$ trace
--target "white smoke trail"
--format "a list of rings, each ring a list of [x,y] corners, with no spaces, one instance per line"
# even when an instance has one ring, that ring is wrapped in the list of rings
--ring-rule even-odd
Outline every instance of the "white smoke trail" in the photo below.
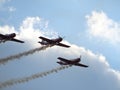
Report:
[[[34,74],[30,76],[22,78],[9,80],[2,83],[0,83],[0,88],[5,88],[3,87],[11,86],[17,84],[24,83],[35,79],[40,78],[44,76],[46,76],[52,73],[57,72],[64,69],[71,67],[73,65],[69,65],[65,66],[61,66],[57,68],[44,72],[40,73],[42,72]]]
[[[0,65],[3,64],[3,65],[7,63],[8,61],[12,61],[12,60],[21,58],[21,57],[29,55],[35,53],[37,51],[45,50],[46,48],[54,46],[52,45],[47,45],[45,46],[40,47],[27,51],[26,51],[22,53],[17,54],[15,55],[9,56],[5,58],[0,59]]]

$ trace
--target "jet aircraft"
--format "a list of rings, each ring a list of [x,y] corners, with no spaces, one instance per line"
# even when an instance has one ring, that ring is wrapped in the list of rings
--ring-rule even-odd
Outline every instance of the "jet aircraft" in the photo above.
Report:
[[[59,60],[61,60],[57,62],[58,64],[63,65],[72,65],[84,67],[88,67],[89,66],[79,63],[81,60],[81,55],[80,58],[73,59],[69,60],[64,58],[58,57]]]
[[[16,34],[14,33],[10,33],[12,34],[5,34],[7,35],[0,34],[0,43],[3,43],[1,42],[5,43],[7,41],[12,41],[22,43],[23,43],[25,42],[17,39],[15,39]]]
[[[39,38],[43,41],[39,42],[41,41],[37,42],[40,43],[42,45],[56,45],[68,48],[71,47],[65,44],[61,43],[60,42],[64,39],[61,37],[59,37],[55,39],[50,39],[40,36]]]

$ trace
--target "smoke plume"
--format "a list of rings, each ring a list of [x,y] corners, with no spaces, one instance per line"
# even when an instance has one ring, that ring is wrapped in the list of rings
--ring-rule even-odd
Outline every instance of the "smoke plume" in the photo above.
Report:
[[[2,83],[0,83],[0,88],[5,88],[3,87],[11,86],[17,84],[24,83],[35,79],[43,77],[55,72],[57,73],[58,71],[63,70],[72,66],[73,65],[69,65],[65,66],[61,66],[57,68],[44,72],[40,73],[42,72],[34,74],[27,77],[20,78],[16,79],[12,79],[4,82]]]
[[[38,51],[44,50],[49,47],[52,47],[54,45],[48,45],[40,47],[27,51],[14,55],[13,55],[0,59],[0,66],[1,64],[5,64],[9,61],[12,61],[16,59],[18,59],[24,56],[27,56],[34,53]]]

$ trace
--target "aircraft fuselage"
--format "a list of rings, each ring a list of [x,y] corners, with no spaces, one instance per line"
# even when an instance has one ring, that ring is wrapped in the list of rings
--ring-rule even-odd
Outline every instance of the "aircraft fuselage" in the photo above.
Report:
[[[60,38],[55,39],[51,39],[50,38],[51,42],[46,42],[48,41],[43,40],[40,42],[39,43],[43,45],[54,44],[59,44],[62,40],[61,36]]]
[[[59,61],[56,63],[59,63],[61,65],[73,65],[80,62],[80,58],[77,58],[73,60],[68,61],[70,62]]]
[[[15,33],[10,33],[12,34],[8,34],[4,35],[0,34],[0,42],[5,42],[14,38],[16,35]]]
[[[17,35],[14,33],[10,34],[7,34],[4,39],[8,40],[12,39]]]

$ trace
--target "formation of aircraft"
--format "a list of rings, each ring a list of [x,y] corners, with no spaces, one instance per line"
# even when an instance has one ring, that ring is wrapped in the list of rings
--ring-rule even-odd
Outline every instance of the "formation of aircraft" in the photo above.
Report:
[[[81,60],[81,55],[80,58],[72,59],[70,60],[60,57],[57,58],[61,61],[56,62],[59,64],[62,65],[72,65],[84,67],[88,67],[88,66],[78,62],[82,61]]]
[[[0,43],[3,43],[1,42],[5,43],[7,41],[12,41],[22,43],[23,43],[25,42],[17,39],[15,39],[16,35],[15,33],[10,33],[12,34],[5,34],[7,35],[0,34]]]
[[[60,42],[64,39],[61,37],[59,37],[55,39],[50,39],[40,36],[39,38],[43,41],[39,42],[41,41],[37,42],[40,43],[42,45],[56,45],[68,48],[71,46],[62,43]],[[72,65],[84,67],[88,67],[88,66],[78,62],[82,61],[81,60],[81,55],[80,58],[72,59],[70,60],[60,57],[57,58],[61,61],[56,62],[59,64],[62,65]],[[3,42],[3,43],[7,41],[12,41],[22,43],[23,43],[25,42],[17,39],[15,39],[16,35],[15,33],[10,33],[12,34],[5,34],[7,35],[0,34],[0,43]]]
[[[68,48],[71,46],[61,43],[61,41],[64,39],[61,37],[59,37],[55,39],[50,39],[40,36],[39,38],[43,41],[39,42],[41,41],[37,42],[40,43],[42,45],[56,45]]]

